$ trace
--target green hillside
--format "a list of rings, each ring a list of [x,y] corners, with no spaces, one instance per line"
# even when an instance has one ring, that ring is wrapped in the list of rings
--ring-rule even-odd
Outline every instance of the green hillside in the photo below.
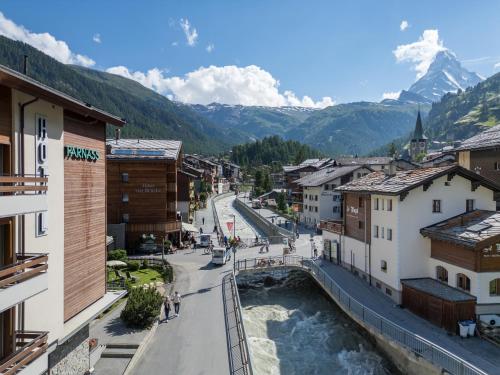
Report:
[[[199,115],[186,106],[179,105],[134,81],[104,72],[63,64],[24,43],[11,40],[0,36],[0,63],[20,72],[24,54],[29,56],[28,75],[35,79],[83,101],[105,110],[115,115],[127,119],[127,124],[121,133],[125,137],[158,138],[169,138],[183,140],[185,151],[203,153],[207,154],[220,152],[243,139],[237,132],[222,132],[207,119]],[[109,135],[113,134],[112,128],[108,130]]]
[[[390,105],[382,103],[359,102],[359,103],[340,104],[314,113],[296,128],[292,129],[286,134],[287,138],[299,140],[329,155],[356,155],[363,155],[386,144],[390,141],[408,134],[414,126],[418,108],[416,104],[408,104]],[[427,106],[421,106],[421,110],[425,112]]]
[[[443,96],[440,102],[433,104],[429,114],[428,120],[423,124],[427,135],[431,140],[447,141],[461,140],[472,136],[487,128],[500,123],[500,72],[475,86],[459,92],[455,94],[450,93]]]

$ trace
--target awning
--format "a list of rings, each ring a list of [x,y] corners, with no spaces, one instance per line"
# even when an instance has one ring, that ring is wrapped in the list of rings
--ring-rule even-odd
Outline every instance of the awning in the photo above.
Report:
[[[197,228],[193,225],[188,223],[182,222],[182,229],[183,231],[192,232],[197,232],[200,230]]]

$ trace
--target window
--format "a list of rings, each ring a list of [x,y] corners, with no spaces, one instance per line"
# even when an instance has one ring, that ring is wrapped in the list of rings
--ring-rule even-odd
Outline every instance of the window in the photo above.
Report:
[[[122,172],[122,182],[127,183],[128,183],[129,179],[129,177],[128,173],[124,172],[123,174]]]
[[[379,236],[379,227],[378,225],[374,225],[374,233],[373,237],[376,238],[380,237]]]
[[[359,171],[357,174],[357,178],[361,178],[361,174]]]
[[[437,266],[436,269],[436,279],[442,282],[447,283],[448,283],[448,272],[445,268],[441,266]]]
[[[441,213],[441,200],[433,200],[432,211],[434,213]]]
[[[325,186],[324,190],[327,191],[329,190],[329,184],[325,184]]]
[[[307,201],[308,196],[306,193],[304,196]]]
[[[491,281],[490,280],[489,287],[489,292],[490,296],[500,296],[500,278],[498,278]]]
[[[359,208],[363,207],[363,201],[362,197],[359,197],[358,200],[358,206]]]
[[[316,205],[315,210],[315,212],[318,212],[318,207]]]
[[[381,227],[381,237],[383,240],[384,236],[384,227]]]
[[[333,213],[339,213],[340,211],[340,207],[338,206],[333,206]]]
[[[376,287],[379,289],[381,289],[381,283],[380,282],[376,282]]]
[[[308,209],[308,205],[304,205],[305,210],[307,210]]]
[[[392,199],[388,199],[387,202],[387,211],[392,211]]]
[[[318,195],[315,195],[315,201],[318,201]]]
[[[390,296],[392,296],[392,290],[388,288],[386,288],[386,294]]]
[[[124,223],[128,223],[129,221],[129,215],[128,213],[124,213],[122,216],[122,220]]]
[[[331,184],[331,189],[333,190],[338,186],[336,184]]]
[[[40,212],[36,214],[36,236],[44,236],[48,234],[48,226],[47,213],[46,211],[44,212]]]
[[[379,198],[375,198],[374,203],[374,210],[379,210]]]
[[[466,291],[470,291],[471,287],[470,282],[470,280],[466,275],[459,273],[457,275],[457,287]]]
[[[387,231],[387,240],[392,241],[392,229],[388,228]]]
[[[362,221],[358,221],[358,227],[359,229],[363,229],[364,227],[364,222]]]
[[[382,207],[382,208],[380,209],[385,210],[385,199],[381,199]]]
[[[466,202],[466,212],[469,212],[474,210],[474,200],[472,199],[467,199]]]
[[[387,272],[387,262],[385,260],[381,260],[381,269],[382,271]]]
[[[496,171],[500,170],[500,163],[496,162],[494,164],[494,170],[498,170]]]
[[[129,197],[128,193],[123,193],[122,196],[122,202],[127,203],[129,202]]]

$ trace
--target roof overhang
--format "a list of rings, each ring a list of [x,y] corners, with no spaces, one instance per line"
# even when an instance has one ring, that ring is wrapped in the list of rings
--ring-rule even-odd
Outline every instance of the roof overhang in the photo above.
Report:
[[[25,75],[4,66],[0,64],[0,84],[23,92],[35,97],[60,106],[84,116],[93,118],[115,126],[123,126],[126,122],[121,118],[114,116],[87,103],[82,102],[70,96],[33,79]]]

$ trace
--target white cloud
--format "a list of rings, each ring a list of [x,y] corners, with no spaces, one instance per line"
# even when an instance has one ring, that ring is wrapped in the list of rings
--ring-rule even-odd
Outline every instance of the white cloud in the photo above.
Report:
[[[206,104],[214,102],[229,104],[238,104],[250,106],[270,106],[274,107],[285,106],[298,106],[324,108],[335,104],[331,97],[324,97],[320,100],[315,102],[311,97],[307,96],[300,98],[290,90],[279,92],[279,82],[268,72],[257,66],[253,65],[242,67],[232,65],[219,67],[215,66],[203,67],[189,73],[182,77],[166,77],[161,69],[154,68],[145,73],[141,72],[132,72],[123,66],[108,68],[107,72],[120,75],[137,81],[145,86],[165,95],[171,99],[187,103]]]
[[[382,97],[383,101],[385,99],[390,99],[397,100],[399,98],[401,91],[396,91],[398,92],[389,92],[383,93]]]
[[[179,23],[185,35],[187,42],[188,46],[194,46],[196,43],[198,37],[198,33],[196,29],[191,25],[188,19],[180,19]]]
[[[403,62],[408,61],[415,64],[414,69],[417,73],[417,79],[421,77],[426,73],[436,54],[441,51],[448,50],[443,46],[443,42],[439,38],[438,30],[430,29],[424,31],[418,41],[404,45],[399,45],[393,52],[396,58],[397,62]]]
[[[494,69],[500,69],[500,62],[499,62],[494,65]]]
[[[400,24],[400,30],[403,31],[404,31],[410,26],[407,20],[403,20]]]
[[[178,42],[176,41],[175,41],[170,44],[174,47],[177,47],[178,46]]]
[[[55,37],[48,33],[34,33],[30,31],[23,26],[19,25],[7,18],[0,11],[0,34],[11,39],[24,42],[40,50],[46,54],[65,64],[75,64],[85,66],[87,67],[95,65],[95,61],[84,55],[77,54],[71,51],[68,45],[63,41],[57,40]]]
[[[211,43],[207,45],[206,50],[209,54],[210,53],[213,51],[215,47],[213,43]]]
[[[97,34],[94,34],[93,39],[94,42],[100,44],[101,42],[101,37],[99,33],[95,33]]]

